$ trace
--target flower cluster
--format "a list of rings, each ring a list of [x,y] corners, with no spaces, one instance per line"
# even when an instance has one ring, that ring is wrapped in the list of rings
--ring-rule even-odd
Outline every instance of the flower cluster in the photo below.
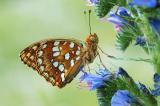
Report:
[[[151,106],[158,106],[157,102],[156,97],[160,95],[160,5],[160,0],[86,0],[90,6],[92,6],[95,11],[95,13],[99,18],[101,20],[112,23],[115,29],[116,33],[116,47],[122,51],[126,51],[129,46],[133,44],[133,46],[139,46],[145,51],[149,58],[150,59],[145,59],[141,58],[137,61],[145,60],[149,60],[149,62],[153,65],[155,73],[154,78],[154,89],[147,89],[149,88],[140,82],[136,83],[132,78],[123,68],[119,68],[114,74],[105,69],[100,69],[97,74],[85,73],[80,79],[80,83],[86,83],[86,87],[91,90],[97,90],[97,96],[100,106],[112,105],[113,106],[146,106],[144,105]],[[131,60],[136,60],[135,58]]]
[[[121,28],[123,26],[127,24],[130,24],[131,26],[131,22],[126,19],[122,18],[124,17],[129,18],[131,17],[131,15],[127,9],[123,7],[118,7],[115,13],[114,11],[109,12],[109,18],[108,16],[107,20],[112,23],[117,27]],[[116,30],[119,31],[121,30]]]
[[[91,90],[94,90],[98,88],[104,87],[107,85],[105,85],[107,81],[111,80],[113,77],[113,75],[108,70],[104,69],[100,69],[97,73],[98,74],[94,75],[90,73],[84,73],[84,75],[80,77],[80,85],[81,87],[85,87]]]
[[[144,84],[140,83],[135,83],[134,81],[123,68],[120,67],[115,73],[111,73],[109,70],[105,69],[99,69],[96,74],[86,73],[80,77],[80,82],[79,86],[82,88],[86,88],[90,90],[97,90],[97,98],[102,102],[98,103],[101,104],[100,106],[103,104],[107,105],[106,104],[114,106],[125,106],[132,105],[143,106],[145,101],[148,99],[151,99],[146,102],[148,104],[152,104],[153,106],[157,105],[157,103],[153,95],[154,92],[154,94],[158,92],[159,94],[159,88],[157,92],[157,89],[152,91],[148,90],[148,89]],[[160,86],[159,87],[160,89]]]
[[[112,1],[108,0],[87,0],[90,4],[94,4],[90,6],[92,6],[95,7],[96,13],[100,18],[100,19],[108,21],[114,24],[115,29],[117,32],[117,40],[116,44],[118,48],[124,51],[130,44],[134,41],[136,45],[140,45],[142,48],[146,49],[148,37],[153,40],[159,38],[160,32],[160,14],[158,6],[159,5],[158,0],[113,0]],[[148,46],[153,46],[153,45],[149,40],[148,42]],[[148,26],[144,27],[144,24],[147,24],[148,22]],[[145,17],[144,17],[142,13],[144,13]],[[153,33],[153,36],[151,36],[151,33]],[[152,12],[155,11],[157,12]],[[107,15],[107,20],[106,18]],[[145,19],[145,23],[144,21]]]

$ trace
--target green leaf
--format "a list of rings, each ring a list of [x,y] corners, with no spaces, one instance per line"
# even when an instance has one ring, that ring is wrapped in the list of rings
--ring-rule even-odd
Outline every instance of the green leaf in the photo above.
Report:
[[[117,0],[117,5],[119,6],[123,6],[124,8],[127,4],[127,1],[125,0]]]
[[[98,89],[97,90],[97,97],[99,106],[105,106],[110,104],[110,103],[106,98],[107,96],[107,92],[105,91],[108,91],[104,88],[100,88]]]
[[[148,104],[148,106],[157,106],[157,100],[152,96],[154,95],[150,95],[152,94],[146,92],[142,92],[138,87],[134,80],[133,80],[131,76],[130,77],[128,73],[127,73],[122,76],[117,78],[116,81],[118,82],[115,82],[117,86],[117,89],[126,90],[127,90],[132,93],[135,97],[137,97],[141,100],[142,104]]]
[[[132,35],[126,32],[122,32],[124,33],[118,33],[116,37],[117,37],[116,42],[116,47],[121,50],[124,51],[125,51],[127,47],[131,44],[132,40]]]
[[[138,27],[137,24],[132,22],[131,24],[131,22],[128,24],[124,24],[121,28],[121,30],[117,33],[116,38],[116,47],[121,50],[124,51],[126,50],[128,46],[132,43],[132,41],[136,39],[137,36],[139,36],[143,35],[141,31]]]
[[[114,6],[124,6],[124,8],[127,4],[126,0],[99,0],[99,1],[96,6],[95,11],[97,15],[97,16],[101,18],[107,15]]]
[[[123,26],[122,30],[121,31],[117,33],[116,38],[116,47],[121,50],[124,51],[126,50],[128,46],[132,43],[132,41],[134,38],[134,34],[132,33],[131,32],[128,27]]]
[[[153,52],[152,56],[153,62],[154,67],[156,72],[160,74],[160,41],[157,41],[155,48],[152,50]]]
[[[96,6],[95,11],[98,17],[102,18],[103,17],[107,15],[109,11],[114,7],[112,6],[115,6],[117,2],[117,0],[99,0],[99,1]]]
[[[115,80],[111,80],[113,81],[108,81],[106,82],[106,86],[102,88],[98,88],[97,91],[97,97],[99,106],[110,106],[111,102],[111,99],[114,94],[117,90],[117,86],[115,82]]]

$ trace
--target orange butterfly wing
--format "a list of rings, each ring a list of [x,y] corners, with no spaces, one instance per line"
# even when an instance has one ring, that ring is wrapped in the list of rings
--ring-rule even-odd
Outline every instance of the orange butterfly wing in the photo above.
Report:
[[[21,60],[30,67],[32,67],[32,68],[37,70],[36,61],[37,63],[37,53],[36,53],[39,48],[41,44],[41,43],[38,42],[38,43],[33,44],[23,50],[20,54]]]
[[[32,45],[28,47],[22,51],[20,56],[23,62],[29,66],[30,66],[36,70],[37,70],[40,75],[44,76],[45,79],[54,85],[55,85],[61,88],[71,81],[72,81],[75,76],[79,73],[80,69],[83,65],[83,63],[82,58],[85,52],[84,51],[85,49],[83,45],[80,41],[76,40],[64,39],[49,39],[51,40],[47,40],[41,41]]]

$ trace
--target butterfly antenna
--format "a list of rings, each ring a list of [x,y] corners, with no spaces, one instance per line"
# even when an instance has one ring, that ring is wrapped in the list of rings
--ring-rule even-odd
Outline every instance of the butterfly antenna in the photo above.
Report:
[[[89,33],[91,36],[91,10],[89,8],[88,15],[89,27]],[[87,13],[85,9],[84,12],[85,17]],[[86,21],[86,18],[85,19]]]
[[[91,15],[91,10],[89,10],[89,31],[91,36],[91,17],[90,19]]]

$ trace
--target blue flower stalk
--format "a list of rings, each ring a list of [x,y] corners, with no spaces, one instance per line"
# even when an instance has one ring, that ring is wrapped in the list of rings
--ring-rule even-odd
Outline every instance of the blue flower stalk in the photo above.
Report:
[[[114,25],[117,32],[117,37],[116,35],[117,40],[116,45],[120,50],[125,51],[127,48],[133,41],[134,40],[136,41],[138,36],[143,36],[142,32],[140,30],[137,25],[138,24],[133,21],[134,19],[130,12],[125,8],[123,7],[118,7],[115,12],[113,11],[109,12],[108,16],[107,21],[111,22]],[[137,43],[141,43],[143,42],[139,42]]]
[[[93,0],[92,2],[96,5],[92,6],[95,8],[96,13],[99,18],[104,18],[108,17],[108,21],[114,24],[114,26],[117,32],[116,41],[116,47],[121,50],[124,51],[134,42],[136,43],[134,44],[141,46],[149,56],[151,61],[151,63],[153,63],[156,73],[160,73],[160,54],[159,56],[160,48],[160,14],[160,9],[159,4],[160,1],[156,0],[111,0],[113,1],[107,0]]]
[[[105,69],[99,69],[96,74],[86,73],[82,76],[80,78],[80,86],[83,87],[84,87],[90,90],[96,90],[97,94],[97,97],[99,106],[110,106],[112,103],[112,106],[118,106],[118,103],[119,105],[119,106],[127,106],[130,104],[131,106],[134,104],[139,104],[136,106],[145,106],[145,104],[148,104],[148,106],[157,106],[157,102],[153,95],[152,94],[146,87],[146,86],[140,83],[136,84],[134,81],[128,74],[124,69],[121,68],[120,67],[116,73],[112,73]],[[122,92],[120,91],[123,90],[128,90],[126,91]],[[116,103],[116,100],[119,100],[119,102],[117,101]],[[119,103],[123,103],[121,105]],[[120,98],[123,97],[124,95],[124,98]],[[128,105],[125,104],[129,103],[128,104]]]
[[[157,102],[155,98],[147,88],[144,84],[140,83],[136,84],[134,80],[132,79],[124,69],[120,67],[116,73],[117,78],[116,81],[117,81],[116,83],[118,87],[116,88],[120,89],[127,90],[132,93],[135,97],[137,97],[142,101],[144,101],[141,103],[148,104],[150,106],[157,106]]]

